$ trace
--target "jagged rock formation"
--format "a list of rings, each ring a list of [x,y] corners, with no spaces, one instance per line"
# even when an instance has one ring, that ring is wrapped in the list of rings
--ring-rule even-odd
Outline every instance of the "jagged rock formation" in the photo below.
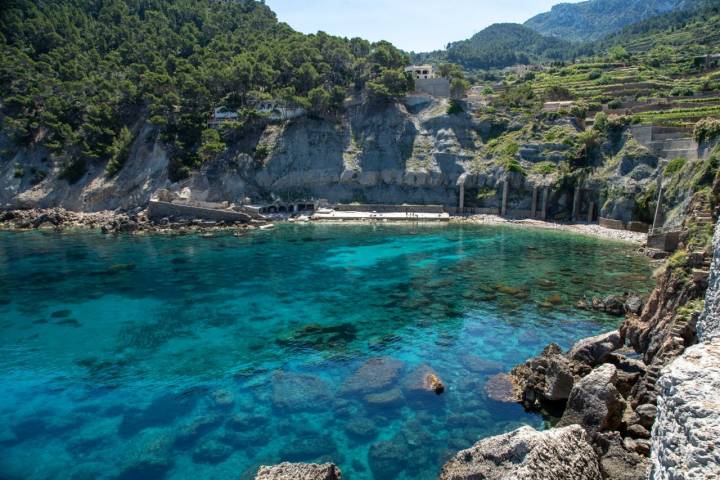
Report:
[[[572,425],[582,425],[590,435],[598,432],[618,430],[622,422],[622,418],[626,405],[625,401],[615,385],[618,381],[617,371],[616,367],[610,364],[604,364],[580,380],[573,388],[570,394],[565,411],[558,425],[560,427]]]
[[[716,393],[720,391],[720,341],[717,337],[711,341],[690,348],[664,372],[659,382],[658,414],[653,433],[653,465],[651,479],[656,480],[672,480],[720,478],[720,449],[717,444],[720,434],[720,403]]]
[[[717,228],[714,240],[714,257],[704,311],[697,324],[698,339],[700,343],[686,350],[684,354],[665,370],[658,382],[657,417],[653,431],[653,447],[651,480],[675,480],[720,478],[720,451],[717,442],[720,437],[720,402],[717,396],[720,385],[720,228]]]
[[[597,460],[586,433],[580,426],[572,426],[565,428],[539,432],[527,426],[504,435],[487,439],[479,442],[469,449],[460,452],[444,466],[440,475],[440,480],[472,480],[476,479],[501,480],[601,480],[601,476]]]
[[[258,471],[255,480],[340,480],[342,477],[340,470],[333,464],[325,464],[321,465],[313,464],[300,464],[285,463],[275,466],[262,466]]]

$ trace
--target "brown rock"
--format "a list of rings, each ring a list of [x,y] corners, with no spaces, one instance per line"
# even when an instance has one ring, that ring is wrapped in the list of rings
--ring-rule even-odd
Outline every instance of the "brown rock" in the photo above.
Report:
[[[342,476],[340,471],[335,465],[331,464],[318,465],[316,464],[301,464],[284,463],[274,466],[261,466],[255,476],[255,480],[341,480]]]

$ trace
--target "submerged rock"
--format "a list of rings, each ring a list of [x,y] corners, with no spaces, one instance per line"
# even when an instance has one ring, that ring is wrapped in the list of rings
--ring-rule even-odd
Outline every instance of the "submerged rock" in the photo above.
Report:
[[[626,406],[625,402],[615,385],[617,381],[617,370],[612,364],[606,364],[599,367],[583,378],[574,386],[568,400],[566,409],[558,425],[560,427],[572,425],[580,425],[590,434],[598,432],[613,430],[619,430]]]
[[[475,355],[469,354],[461,357],[461,362],[466,369],[474,373],[483,374],[493,374],[501,372],[504,367],[502,363],[485,359]]]
[[[286,445],[280,450],[280,454],[283,459],[293,462],[303,462],[316,460],[324,456],[332,457],[336,453],[337,448],[331,436],[313,437],[304,436],[298,438]]]
[[[363,397],[364,402],[366,403],[368,407],[379,408],[400,407],[406,402],[402,392],[399,388],[394,388],[384,392],[369,394]]]
[[[518,395],[514,384],[510,375],[500,373],[489,378],[484,387],[485,392],[491,400],[508,403],[513,403],[521,401],[520,395]]]
[[[445,464],[440,475],[439,480],[475,480],[479,479],[496,480],[510,479],[515,480],[601,480],[601,476],[596,455],[589,443],[587,435],[583,429],[577,426],[539,432],[529,427],[523,427],[513,432],[481,441],[469,449],[461,451]]]
[[[352,438],[360,440],[371,440],[377,437],[378,433],[377,425],[372,420],[362,417],[355,418],[346,423],[344,427],[347,434]]]
[[[193,452],[192,458],[195,463],[200,463],[214,465],[222,462],[229,458],[232,455],[233,451],[231,447],[217,440],[211,439],[201,443]]]
[[[370,447],[368,455],[368,462],[374,478],[377,480],[395,480],[400,472],[404,470],[410,452],[404,441],[394,440],[380,442],[375,444]]]
[[[255,476],[255,480],[340,480],[342,477],[340,470],[333,464],[325,464],[321,465],[315,464],[303,464],[284,463],[274,466],[261,466]]]
[[[161,478],[173,467],[173,460],[172,449],[173,439],[165,434],[151,434],[141,436],[141,438],[133,442],[126,457],[121,461],[120,473],[117,478],[119,480],[133,480],[141,478]]]
[[[273,377],[272,397],[273,405],[278,409],[295,412],[304,411],[316,411],[326,409],[332,398],[329,385],[321,379],[312,375],[277,372]]]
[[[394,385],[398,379],[404,366],[403,362],[389,357],[378,357],[369,360],[364,364],[350,377],[345,382],[341,388],[340,393],[344,395],[365,394],[383,391]]]

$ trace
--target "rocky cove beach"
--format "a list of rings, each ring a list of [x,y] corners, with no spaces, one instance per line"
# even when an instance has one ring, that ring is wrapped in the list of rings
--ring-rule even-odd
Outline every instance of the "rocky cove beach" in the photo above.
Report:
[[[246,236],[219,235],[200,241],[196,235],[108,235],[87,231],[0,231],[0,304],[3,360],[0,371],[7,392],[0,405],[3,427],[1,471],[11,478],[53,478],[67,472],[99,478],[186,477],[283,478],[305,467],[291,466],[257,469],[286,462],[334,463],[345,478],[436,478],[445,462],[483,438],[509,433],[525,424],[542,431],[543,418],[518,404],[499,401],[486,393],[488,382],[556,342],[567,350],[580,339],[617,329],[617,319],[599,311],[577,309],[578,299],[650,292],[652,264],[630,245],[548,230],[453,224],[444,226],[281,224],[271,231],[258,231]],[[335,467],[308,467],[318,475],[334,475]]]
[[[13,230],[48,229],[52,230],[93,229],[111,233],[201,233],[216,230],[250,230],[268,224],[268,221],[249,224],[233,224],[195,219],[177,219],[169,218],[153,222],[148,218],[146,209],[139,208],[129,212],[107,211],[90,213],[69,211],[61,208],[37,209],[0,211],[0,229]],[[554,230],[643,245],[647,238],[647,234],[625,230],[616,230],[603,227],[596,224],[578,223],[561,223],[537,220],[512,220],[497,215],[449,216],[449,221],[454,224],[463,224],[518,227]],[[373,219],[368,216],[357,220],[318,220],[310,216],[301,216],[300,223],[311,222],[340,225],[360,225],[373,223],[394,224],[402,224],[407,222],[395,222],[390,219]],[[296,220],[291,216],[286,216],[273,220],[274,223]],[[424,223],[420,221],[412,223]]]

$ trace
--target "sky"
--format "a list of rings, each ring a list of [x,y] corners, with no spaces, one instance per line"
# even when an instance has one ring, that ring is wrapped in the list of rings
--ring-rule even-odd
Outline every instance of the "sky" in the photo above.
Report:
[[[266,0],[267,4],[276,12],[280,20],[287,23],[295,29],[304,33],[315,33],[321,30],[331,34],[346,37],[361,37],[372,41],[387,40],[403,50],[420,52],[442,49],[450,42],[466,39],[493,23],[506,22],[521,23],[539,13],[547,11],[556,3],[575,3],[579,0]]]

